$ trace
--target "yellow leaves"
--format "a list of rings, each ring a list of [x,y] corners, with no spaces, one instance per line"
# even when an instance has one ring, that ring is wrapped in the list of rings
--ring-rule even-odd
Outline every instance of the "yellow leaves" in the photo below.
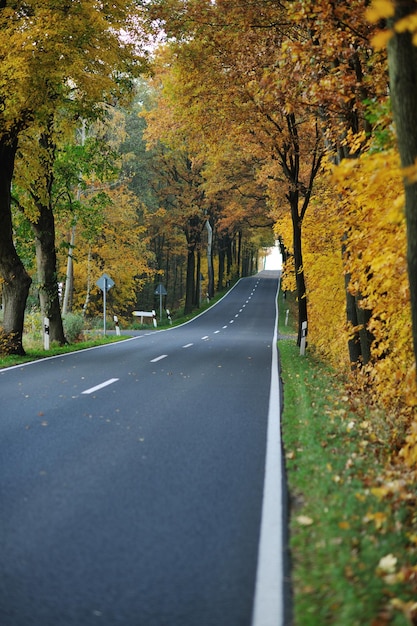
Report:
[[[390,495],[391,491],[387,486],[382,486],[380,487],[375,487],[371,489],[371,491],[372,495],[373,495],[379,499],[385,498],[389,493]]]
[[[404,208],[403,174],[397,152],[392,149],[383,152],[365,153],[358,159],[349,159],[333,170],[333,181],[338,192],[342,194],[339,213],[345,248],[345,271],[350,277],[348,291],[356,297],[360,294],[362,307],[373,312],[367,327],[375,338],[371,348],[373,361],[364,372],[367,377],[370,392],[377,403],[399,413],[408,410],[417,404],[417,394],[414,376],[408,373],[414,368],[411,334],[411,320],[406,253],[406,234]],[[417,167],[413,166],[407,173],[417,177]],[[361,324],[355,329],[350,327],[351,331],[361,331]]]
[[[394,598],[391,602],[392,607],[402,612],[409,622],[411,624],[415,624],[417,619],[417,602],[413,601],[409,601],[407,602],[402,600],[398,598]]]
[[[405,444],[402,448],[400,452],[400,456],[409,467],[417,467],[417,423],[415,420],[411,425],[409,430],[409,434],[405,437]]]
[[[399,20],[395,24],[395,31],[400,34],[408,31],[414,34],[417,30],[417,14],[411,14]]]
[[[402,171],[404,178],[405,184],[407,185],[411,185],[417,182],[417,159],[416,159],[413,165],[403,168]]]
[[[364,523],[368,523],[373,522],[377,530],[382,530],[383,526],[387,520],[387,515],[383,512],[368,512],[364,517],[363,519]]]
[[[388,29],[379,31],[373,36],[371,42],[376,50],[385,48],[389,40],[393,37],[395,33],[401,34],[408,31],[412,34],[413,45],[417,45],[417,14],[415,13],[402,18],[395,22],[392,29]],[[366,17],[369,22],[376,23],[383,19],[393,18],[395,13],[393,0],[374,0],[371,6],[366,10]]]
[[[366,11],[366,19],[371,23],[376,23],[383,19],[387,19],[394,16],[394,6],[392,0],[374,0],[371,5]],[[393,34],[393,30],[387,29],[378,31],[371,39],[372,46],[377,50],[384,49],[391,38]]]
[[[375,50],[383,50],[387,45],[389,41],[394,34],[392,30],[388,29],[386,30],[381,30],[376,33],[371,39],[371,44]]]
[[[392,0],[373,0],[372,4],[366,11],[366,18],[370,23],[375,23],[382,19],[386,19],[394,16],[394,6]]]
[[[344,140],[343,139],[342,145],[348,146],[350,151],[353,153],[364,149],[367,143],[367,139],[365,131],[360,131],[362,132],[355,133],[350,129],[349,129]]]

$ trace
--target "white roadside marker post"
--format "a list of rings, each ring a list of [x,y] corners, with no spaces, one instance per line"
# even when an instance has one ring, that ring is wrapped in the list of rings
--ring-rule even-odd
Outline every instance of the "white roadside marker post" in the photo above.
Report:
[[[45,317],[43,318],[44,326],[43,330],[44,330],[43,334],[44,344],[44,350],[49,350],[50,344],[50,335],[49,318]]]
[[[302,323],[302,329],[300,347],[300,355],[303,356],[305,355],[306,344],[307,328],[307,322],[305,321],[303,322]]]

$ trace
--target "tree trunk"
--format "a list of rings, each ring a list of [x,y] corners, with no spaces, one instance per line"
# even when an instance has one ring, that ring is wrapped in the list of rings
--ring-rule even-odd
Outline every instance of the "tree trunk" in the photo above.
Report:
[[[186,295],[184,311],[185,314],[191,313],[193,309],[193,302],[195,290],[195,243],[189,243],[188,246],[187,262],[186,283]]]
[[[293,233],[294,259],[296,283],[296,289],[298,308],[298,330],[297,345],[300,345],[302,334],[302,326],[304,322],[308,322],[306,289],[302,250],[302,222],[299,215],[298,208],[298,191],[288,193],[291,210]]]
[[[388,55],[391,97],[402,167],[412,166],[417,158],[417,48],[413,45],[412,34],[408,31],[398,33],[394,33],[388,45]],[[417,360],[417,214],[417,182],[409,183],[405,179],[405,193],[407,232],[407,257],[412,317],[413,339],[414,353]],[[417,12],[417,2],[410,0],[406,2],[395,0],[395,21]]]
[[[242,231],[240,230],[239,229],[238,236],[237,258],[236,264],[237,262],[237,274],[236,278],[242,277],[241,276],[241,269],[242,249]]]
[[[42,317],[47,317],[49,320],[50,341],[57,341],[60,345],[64,345],[66,341],[63,328],[58,291],[57,268],[57,261],[55,245],[55,232],[54,217],[51,209],[47,207],[38,205],[40,212],[37,223],[32,223],[32,228],[35,234],[36,257],[39,287],[39,295],[41,307]]]
[[[360,306],[363,299],[360,294],[355,297],[355,302],[359,327],[359,339],[361,348],[362,362],[365,365],[371,361],[371,345],[374,338],[367,328],[373,312]]]
[[[348,346],[349,356],[352,372],[361,364],[367,365],[371,358],[371,345],[374,338],[367,328],[372,315],[372,311],[361,307],[362,296],[359,294],[353,295],[348,288],[351,280],[351,275],[346,272],[345,277],[346,309],[346,317],[352,328],[352,334],[348,340]],[[342,249],[342,256],[347,255],[345,242],[346,237],[346,233],[343,238]]]
[[[200,248],[197,251],[197,259],[195,275],[195,287],[194,300],[193,305],[196,307],[200,307],[201,303],[201,265],[201,257]]]
[[[24,314],[31,281],[16,251],[13,241],[11,206],[11,186],[14,169],[15,158],[17,149],[17,137],[12,139],[1,137],[0,142],[0,275],[2,279],[3,301],[4,305],[3,336],[0,345],[0,352],[11,354],[24,354],[22,341],[24,321]]]
[[[90,300],[92,283],[91,278],[91,256],[92,256],[90,243],[88,247],[87,266],[87,276],[86,295],[83,307],[83,315],[84,317],[87,313]]]
[[[218,291],[222,291],[224,286],[225,261],[226,253],[224,242],[224,238],[222,236],[218,242],[218,282],[217,287]]]
[[[64,294],[62,310],[62,315],[64,316],[72,310],[73,284],[73,252],[75,245],[75,241],[76,227],[77,226],[73,225],[71,231],[68,253],[67,260],[66,276]]]
[[[345,278],[346,308],[346,314],[347,322],[351,325],[354,330],[348,341],[348,345],[349,357],[352,370],[353,370],[357,367],[361,360],[361,344],[359,334],[357,330],[358,324],[357,310],[355,296],[351,294],[348,288],[350,281],[350,275],[346,273]]]
[[[226,237],[226,260],[227,258],[226,271],[227,278],[229,281],[231,277],[231,273],[233,265],[233,252],[232,247],[233,243],[232,239],[229,234]]]
[[[39,213],[37,221],[31,223],[35,236],[35,241],[40,303],[42,316],[49,319],[49,333],[51,341],[56,341],[61,345],[66,344],[60,308],[57,272],[57,260],[55,244],[55,224],[51,201],[53,180],[53,169],[55,158],[55,143],[52,137],[54,117],[51,115],[46,130],[41,134],[39,142],[42,152],[43,175],[46,195],[46,199],[42,201],[34,185],[31,190],[31,194]]]
[[[209,219],[207,219],[205,224],[208,235],[207,252],[208,278],[208,297],[211,298],[214,296],[214,281],[213,258],[213,229],[210,223]]]

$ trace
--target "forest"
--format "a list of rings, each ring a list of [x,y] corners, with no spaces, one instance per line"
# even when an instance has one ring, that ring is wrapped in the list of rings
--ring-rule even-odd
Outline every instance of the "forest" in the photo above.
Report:
[[[101,310],[101,294],[95,282],[106,271],[116,283],[108,297],[111,312],[130,322],[132,310],[156,308],[155,287],[162,282],[167,290],[165,307],[188,313],[239,278],[257,272],[261,251],[278,241],[285,261],[282,288],[296,294],[299,341],[303,322],[308,322],[308,349],[348,378],[353,390],[365,391],[369,402],[383,409],[392,421],[392,456],[413,467],[417,460],[417,397],[415,356],[417,349],[417,60],[417,2],[352,0],[152,0],[136,1],[0,0],[0,268],[2,308],[1,352],[24,354],[24,314],[35,309],[50,320],[51,341],[66,343],[63,320],[70,311],[91,319]]]

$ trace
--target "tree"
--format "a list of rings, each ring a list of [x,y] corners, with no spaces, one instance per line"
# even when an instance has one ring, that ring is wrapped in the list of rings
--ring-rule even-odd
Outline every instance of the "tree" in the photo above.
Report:
[[[307,305],[302,252],[302,222],[311,197],[315,177],[319,171],[323,152],[323,138],[317,122],[317,112],[310,110],[302,100],[302,89],[307,77],[300,77],[291,53],[284,50],[285,28],[280,28],[289,20],[283,3],[260,2],[249,5],[238,2],[200,3],[172,3],[155,9],[158,15],[165,19],[164,25],[169,35],[177,37],[177,41],[170,41],[166,49],[166,70],[163,79],[165,92],[172,105],[177,128],[186,129],[187,139],[193,150],[209,161],[216,152],[227,150],[232,142],[250,158],[257,158],[259,173],[265,165],[269,168],[269,175],[266,179],[266,190],[275,189],[277,184],[286,185],[285,199],[292,215],[299,310],[299,337],[303,321],[307,321]],[[270,194],[271,205],[278,200]]]
[[[0,274],[3,280],[4,321],[3,328],[9,352],[23,353],[22,338],[24,311],[30,280],[16,252],[13,242],[11,214],[11,185],[20,134],[33,125],[46,129],[52,112],[65,106],[71,112],[74,120],[82,116],[94,116],[98,115],[97,104],[106,99],[112,100],[129,90],[130,76],[138,71],[138,56],[133,43],[120,37],[121,30],[130,31],[136,30],[137,7],[135,2],[82,2],[72,3],[65,0],[41,3],[31,0],[10,3],[5,0],[0,3],[0,100],[1,104],[0,121],[0,223],[2,227],[0,238]]]
[[[12,130],[10,134],[4,134],[0,139],[0,273],[2,281],[2,290],[4,307],[3,330],[0,347],[1,351],[8,353],[24,354],[22,343],[22,337],[25,307],[31,280],[16,251],[13,240],[13,231],[11,215],[11,182],[13,175],[17,143],[16,131]]]
[[[417,101],[417,63],[416,30],[415,22],[417,11],[417,2],[412,0],[405,2],[394,0],[391,6],[385,14],[379,14],[380,18],[390,18],[391,30],[392,35],[388,44],[388,52],[391,98],[402,167],[406,169],[404,181],[407,230],[407,258],[413,328],[413,337],[414,353],[417,360],[417,286],[416,282],[417,270],[417,178],[415,174],[415,167],[417,160],[417,132],[416,123]]]

